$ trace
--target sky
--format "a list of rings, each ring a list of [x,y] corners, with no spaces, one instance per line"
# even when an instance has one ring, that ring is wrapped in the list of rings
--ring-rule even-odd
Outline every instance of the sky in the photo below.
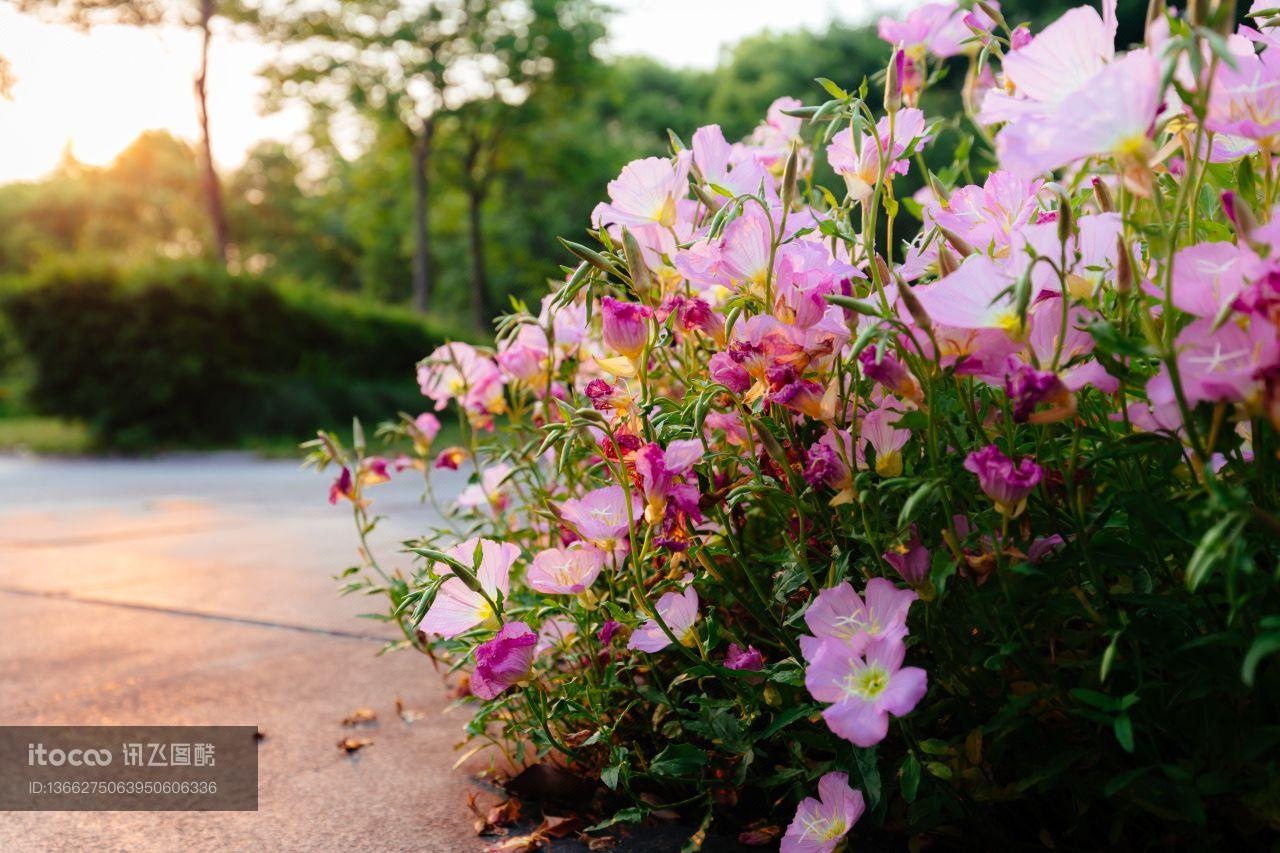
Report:
[[[163,129],[193,141],[199,136],[192,88],[198,55],[197,34],[178,28],[100,27],[88,34],[21,15],[0,0],[0,54],[9,60],[17,80],[11,101],[0,100],[0,183],[39,178],[54,169],[67,147],[82,162],[104,166],[145,129]],[[605,52],[611,55],[646,54],[673,65],[702,68],[714,66],[723,48],[762,30],[819,29],[832,21],[863,22],[892,6],[916,5],[893,0],[613,0],[618,11]],[[224,168],[238,167],[253,144],[264,139],[288,139],[306,124],[303,110],[297,107],[269,117],[259,114],[262,85],[255,72],[272,58],[271,46],[221,35],[212,50],[209,91],[215,160]]]

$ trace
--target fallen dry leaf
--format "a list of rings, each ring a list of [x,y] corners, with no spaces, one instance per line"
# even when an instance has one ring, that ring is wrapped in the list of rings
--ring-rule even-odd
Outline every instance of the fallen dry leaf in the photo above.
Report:
[[[369,745],[373,745],[373,740],[368,738],[345,737],[337,743],[338,748],[349,754],[356,752]]]
[[[376,723],[377,719],[377,714],[372,708],[362,707],[354,711],[342,721],[342,725],[346,727],[352,727]]]
[[[741,833],[738,838],[739,843],[748,846],[764,846],[772,844],[783,833],[779,826],[767,824],[763,821],[758,821],[748,826],[747,830]]]
[[[618,839],[614,836],[601,836],[597,837],[591,837],[587,842],[587,849],[594,852],[611,850],[618,843]]]
[[[411,724],[421,719],[425,716],[424,712],[406,707],[400,698],[395,699],[395,705],[398,716],[407,724]]]
[[[536,832],[549,838],[557,839],[567,837],[575,831],[582,824],[578,816],[560,816],[544,815],[544,819]]]
[[[511,837],[485,848],[485,853],[532,853],[537,850],[544,849],[548,846],[547,838],[535,832],[529,835]]]

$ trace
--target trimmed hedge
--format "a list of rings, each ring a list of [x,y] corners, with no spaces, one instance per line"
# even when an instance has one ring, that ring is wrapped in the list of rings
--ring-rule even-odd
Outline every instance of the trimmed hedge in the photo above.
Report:
[[[29,365],[28,404],[39,413],[82,419],[111,447],[138,448],[221,444],[255,437],[308,436],[318,425],[337,426],[356,416],[376,418],[391,410],[421,408],[422,400],[407,382],[415,363],[452,334],[411,313],[302,287],[190,265],[168,265],[127,272],[114,267],[81,265],[51,268],[0,292],[0,307]]]

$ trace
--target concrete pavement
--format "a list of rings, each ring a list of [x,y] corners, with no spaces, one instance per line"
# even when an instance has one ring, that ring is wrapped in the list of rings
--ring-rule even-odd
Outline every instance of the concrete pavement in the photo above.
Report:
[[[236,455],[105,461],[0,459],[0,724],[249,724],[266,733],[259,752],[260,807],[257,813],[0,812],[0,850],[480,850],[464,801],[471,780],[453,767],[465,713],[447,714],[447,693],[425,659],[409,651],[376,655],[396,629],[357,615],[383,609],[380,601],[338,596],[333,576],[356,557],[348,510],[326,504],[327,480],[290,462],[266,462]],[[397,542],[430,522],[410,477],[370,492],[393,521],[374,535],[392,566]],[[339,752],[343,718],[357,707],[374,708],[380,725],[360,733],[375,742],[350,758]],[[395,714],[396,699],[424,715],[410,724]]]

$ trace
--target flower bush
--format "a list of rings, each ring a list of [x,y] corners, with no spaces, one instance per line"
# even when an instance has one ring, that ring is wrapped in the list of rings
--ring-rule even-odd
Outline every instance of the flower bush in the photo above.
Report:
[[[599,781],[598,829],[675,809],[698,823],[793,851],[831,850],[845,838],[989,849],[1257,845],[1280,825],[1278,670],[1267,658],[1279,649],[1280,181],[1273,155],[1280,147],[1280,48],[1267,11],[1234,34],[1234,3],[1199,3],[1185,16],[1153,3],[1144,45],[1117,51],[1115,0],[1073,9],[1038,34],[1006,23],[995,4],[931,3],[880,27],[893,52],[872,105],[868,80],[854,92],[820,80],[830,98],[816,107],[784,98],[747,139],[731,145],[714,125],[624,168],[593,215],[590,244],[564,243],[578,261],[535,311],[521,308],[501,322],[495,350],[449,343],[418,365],[418,383],[437,411],[457,410],[464,444],[436,448],[437,415],[405,416],[381,430],[404,454],[372,457],[359,430],[350,448],[328,433],[312,443],[312,462],[341,466],[331,499],[350,501],[362,539],[374,528],[369,489],[395,473],[438,469],[471,470],[470,485],[410,549],[412,570],[384,571],[365,548],[350,589],[385,593],[406,643],[445,661],[470,684],[468,737],[520,766],[541,761]],[[964,67],[963,115],[926,116],[920,95],[950,68]],[[812,175],[824,158],[844,186],[820,186]]]

